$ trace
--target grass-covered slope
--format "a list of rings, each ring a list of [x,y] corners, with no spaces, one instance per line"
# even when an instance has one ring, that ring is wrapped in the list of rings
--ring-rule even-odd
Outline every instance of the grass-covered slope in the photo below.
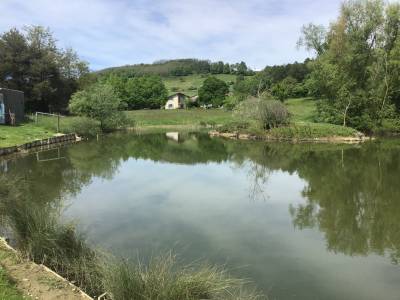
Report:
[[[214,76],[226,82],[231,88],[236,79],[236,75],[225,74],[209,75],[203,74],[201,75],[176,76],[172,77],[163,77],[163,81],[168,90],[168,93],[171,94],[179,91],[189,96],[197,95],[198,90],[202,85],[205,79],[209,76]]]

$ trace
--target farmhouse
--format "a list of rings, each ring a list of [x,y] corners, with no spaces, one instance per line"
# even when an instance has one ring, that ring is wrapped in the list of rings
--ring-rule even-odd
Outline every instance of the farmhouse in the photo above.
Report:
[[[15,90],[0,88],[0,124],[14,124],[21,123],[24,119],[25,115],[24,114],[24,92]]]
[[[185,107],[185,101],[188,97],[188,96],[182,93],[176,93],[174,94],[169,96],[167,101],[165,105],[165,109],[181,109]]]

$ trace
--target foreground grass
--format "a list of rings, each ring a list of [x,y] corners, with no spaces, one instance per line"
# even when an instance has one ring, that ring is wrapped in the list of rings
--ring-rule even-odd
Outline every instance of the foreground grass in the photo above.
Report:
[[[178,266],[174,255],[169,254],[151,259],[148,264],[134,263],[124,260],[120,260],[114,263],[106,271],[105,287],[113,299],[126,299],[145,300],[152,299],[175,300],[219,299],[232,300],[247,300],[266,299],[253,291],[246,290],[245,287],[246,282],[242,280],[233,278],[228,275],[225,270],[207,265],[197,267],[193,266]]]
[[[47,138],[52,136],[56,133],[53,130],[39,126],[32,123],[27,123],[17,126],[8,126],[0,125],[0,147],[8,147],[34,141],[34,140]]]
[[[21,293],[14,285],[9,279],[7,275],[5,270],[0,265],[0,299],[18,300],[27,299],[29,298],[23,296]]]

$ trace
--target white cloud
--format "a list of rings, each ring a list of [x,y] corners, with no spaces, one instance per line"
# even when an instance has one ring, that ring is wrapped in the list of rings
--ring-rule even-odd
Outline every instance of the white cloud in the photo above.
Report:
[[[307,53],[296,50],[295,46],[302,24],[310,22],[328,24],[337,14],[341,0],[323,1],[299,0],[252,0],[248,1],[210,0],[197,1],[189,0],[148,1],[144,0],[133,1],[129,0],[68,0],[0,0],[0,31],[5,31],[12,27],[20,27],[24,25],[37,24],[50,27],[62,46],[72,46],[82,57],[90,62],[93,69],[119,65],[152,62],[158,59],[192,57],[233,62],[244,60],[253,68],[259,69],[268,64],[276,64],[302,60],[307,57]]]

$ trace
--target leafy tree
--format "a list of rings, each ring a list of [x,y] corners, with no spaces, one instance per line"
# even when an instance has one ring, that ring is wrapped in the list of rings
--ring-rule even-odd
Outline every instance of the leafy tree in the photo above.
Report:
[[[14,28],[0,35],[0,85],[8,88],[22,90],[25,94],[26,108],[29,112],[34,110],[47,111],[52,110],[61,111],[67,109],[69,97],[78,89],[78,81],[81,76],[88,73],[88,68],[86,63],[80,60],[76,53],[71,49],[62,49],[58,48],[52,34],[49,29],[38,26],[29,26],[20,31]]]
[[[237,73],[240,75],[246,75],[248,71],[248,68],[245,62],[244,63],[243,61],[239,63],[237,67]]]
[[[283,80],[288,77],[291,77],[295,79],[299,82],[303,82],[308,76],[310,72],[308,65],[311,60],[307,59],[302,63],[297,62],[290,64],[282,65],[268,66],[263,70],[264,76],[268,77],[272,83],[277,83]]]
[[[223,69],[223,73],[226,74],[230,74],[231,72],[230,66],[229,63],[225,63]]]
[[[294,78],[290,77],[288,77],[281,81],[281,82],[277,83],[272,86],[271,91],[272,95],[278,99],[278,100],[283,101],[294,95],[297,82]]]
[[[115,75],[116,74],[111,74],[111,75],[99,81],[110,85],[111,85],[121,101],[127,104],[129,101],[129,94],[126,87],[127,87],[128,78],[123,77]]]
[[[167,90],[163,82],[159,76],[147,75],[148,76],[143,76],[131,78],[127,80],[125,89],[127,97],[125,101],[127,104],[129,109],[155,108],[159,108],[164,104],[166,100],[168,95]]]
[[[297,47],[304,47],[308,50],[313,50],[319,55],[323,53],[327,45],[326,42],[326,30],[323,26],[319,25],[315,25],[311,23],[303,26],[301,31],[302,35],[299,39],[297,43]]]
[[[400,69],[400,41],[399,36],[400,30],[400,5],[396,3],[386,4],[380,0],[356,0],[345,2],[342,6],[338,19],[332,23],[326,34],[322,37],[322,30],[316,30],[317,26],[308,25],[307,30],[303,31],[303,43],[308,49],[312,48],[317,54],[316,60],[311,64],[312,70],[308,84],[313,93],[318,94],[327,99],[326,105],[320,106],[327,109],[319,116],[345,126],[349,125],[368,132],[381,124],[383,118],[392,116],[394,103],[399,110],[400,94],[398,88]]]
[[[217,78],[212,75],[205,80],[200,88],[198,93],[199,97],[199,101],[204,104],[211,104],[214,106],[221,106],[225,98],[229,91],[229,89],[227,85],[224,81]]]
[[[87,89],[79,91],[72,95],[69,107],[70,111],[75,114],[95,119],[100,122],[100,126],[102,130],[112,129],[121,125],[125,121],[124,118],[123,112],[120,111],[123,105],[118,95],[110,84],[104,84],[98,83],[93,85]]]

